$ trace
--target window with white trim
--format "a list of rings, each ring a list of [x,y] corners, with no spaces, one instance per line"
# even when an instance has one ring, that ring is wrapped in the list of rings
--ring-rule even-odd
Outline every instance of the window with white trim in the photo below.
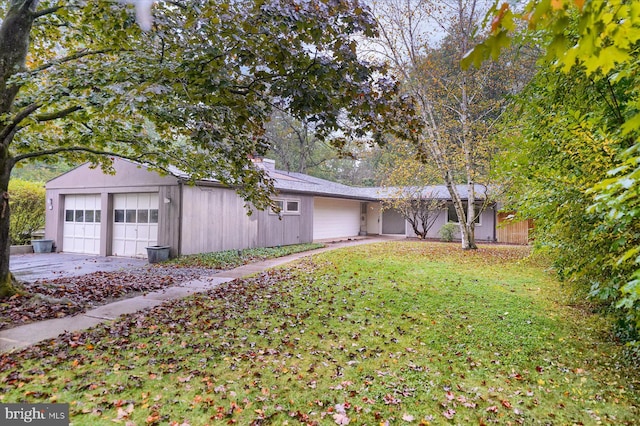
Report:
[[[280,209],[280,215],[300,215],[300,200],[298,199],[281,198],[273,200]],[[277,213],[270,209],[269,213],[275,215]]]

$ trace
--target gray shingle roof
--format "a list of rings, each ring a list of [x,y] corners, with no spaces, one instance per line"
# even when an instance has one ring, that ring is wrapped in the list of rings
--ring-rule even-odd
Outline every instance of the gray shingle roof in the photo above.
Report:
[[[355,199],[366,201],[377,201],[383,199],[396,197],[402,190],[402,188],[378,187],[355,187],[295,172],[290,172],[267,168],[268,175],[275,181],[275,188],[280,191],[320,196]],[[447,200],[451,198],[445,185],[435,185],[433,186],[425,186],[422,192],[426,195],[440,199]],[[464,199],[468,198],[468,189],[467,185],[457,185],[460,196]],[[476,198],[481,200],[484,196],[485,186],[477,186],[476,191]]]
[[[384,199],[397,197],[404,188],[380,187],[358,187],[346,185],[301,173],[284,171],[276,169],[274,161],[265,159],[261,162],[255,162],[256,166],[263,168],[274,181],[274,185],[277,190],[282,192],[350,199],[365,201],[378,201]],[[423,194],[443,200],[450,200],[451,198],[445,185],[424,186]],[[468,185],[457,185],[458,192],[463,199],[468,199]],[[476,189],[476,199],[483,199],[486,187],[477,184]],[[171,173],[178,177],[187,178],[186,174],[176,168],[172,168]],[[210,178],[209,182],[219,182]]]

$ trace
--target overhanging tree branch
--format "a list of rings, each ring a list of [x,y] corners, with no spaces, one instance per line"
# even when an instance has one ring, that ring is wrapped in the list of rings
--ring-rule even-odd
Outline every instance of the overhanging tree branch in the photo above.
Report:
[[[52,62],[43,65],[30,71],[33,73],[37,73],[47,69],[58,65],[76,60],[84,57],[92,55],[96,55],[115,52],[115,50],[109,49],[93,51],[85,49],[63,58],[57,59]],[[122,50],[118,52],[123,52]]]
[[[136,162],[140,162],[153,156],[167,156],[167,154],[154,151],[143,152],[138,155],[128,155],[111,151],[106,151],[85,147],[73,146],[71,147],[62,147],[46,150],[18,155],[13,158],[13,163],[15,164],[21,161],[68,152],[82,152],[98,156],[109,157],[116,157]],[[168,172],[168,170],[154,163],[153,166]]]
[[[58,119],[63,118],[83,108],[80,106],[72,106],[65,109],[57,111],[46,113],[39,114],[35,116],[35,119],[40,122],[52,121]]]
[[[40,10],[34,13],[34,18],[38,18],[54,13],[63,8],[63,6],[55,6],[53,7],[52,7]]]
[[[0,143],[2,143],[8,135],[15,131],[20,122],[26,118],[41,107],[42,107],[42,103],[33,103],[25,108],[16,115],[7,126],[4,127],[0,133]]]

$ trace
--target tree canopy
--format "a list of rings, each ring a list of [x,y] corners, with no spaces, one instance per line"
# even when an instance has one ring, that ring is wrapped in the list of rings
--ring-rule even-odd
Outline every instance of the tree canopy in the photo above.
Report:
[[[467,55],[465,65],[477,64],[489,56],[497,57],[503,48],[521,36],[515,29],[525,27],[527,40],[541,47],[545,53],[538,76],[521,101],[523,115],[518,125],[510,129],[516,146],[512,175],[520,184],[516,199],[520,208],[540,223],[538,241],[556,249],[557,263],[564,276],[585,285],[591,293],[624,310],[627,324],[637,340],[640,323],[640,249],[638,222],[640,215],[640,97],[639,91],[640,5],[637,1],[531,0],[520,10],[514,10],[507,4],[495,5],[490,16],[493,35]],[[525,155],[529,164],[522,163]]]
[[[374,10],[379,21],[381,36],[378,42],[372,44],[375,51],[388,59],[401,80],[403,89],[416,101],[416,123],[407,120],[405,124],[416,131],[412,135],[414,158],[418,159],[427,167],[435,167],[449,192],[459,220],[462,248],[475,249],[475,220],[481,212],[476,210],[475,196],[477,186],[489,187],[491,159],[495,151],[493,136],[496,130],[495,124],[504,110],[509,95],[515,91],[528,74],[523,71],[522,63],[513,57],[498,64],[484,63],[477,68],[462,70],[459,64],[465,53],[483,37],[480,24],[483,4],[475,0],[458,0],[450,2],[385,0],[377,2]],[[460,183],[467,186],[468,202],[462,198],[457,188]],[[435,37],[431,31],[434,26],[440,28],[441,36]]]
[[[64,155],[72,161],[99,160],[114,155],[149,163],[165,170],[170,164],[191,174],[194,178],[213,177],[238,188],[243,196],[259,204],[268,186],[259,171],[252,170],[248,157],[266,152],[268,145],[263,136],[264,126],[274,108],[288,111],[294,116],[314,122],[320,138],[331,138],[339,146],[342,142],[334,132],[340,129],[342,138],[377,133],[382,97],[394,90],[394,82],[383,79],[384,68],[358,59],[354,34],[376,35],[375,23],[365,7],[356,2],[303,2],[267,1],[246,2],[204,1],[164,2],[156,4],[152,31],[142,33],[135,23],[132,9],[115,2],[95,2],[60,5],[56,2],[38,2],[22,0],[5,5],[4,35],[14,19],[33,19],[33,28],[21,41],[30,40],[31,46],[19,73],[5,60],[3,85],[13,93],[3,93],[4,114],[10,123],[1,134],[5,143],[11,135],[10,157],[16,162],[52,154]],[[16,51],[18,40],[1,39],[4,52]]]
[[[10,173],[16,163],[39,159],[63,159],[73,165],[88,160],[109,169],[112,157],[128,158],[165,172],[177,168],[194,179],[213,178],[232,186],[253,206],[260,208],[267,206],[272,185],[262,171],[252,166],[251,157],[264,154],[270,146],[263,132],[273,110],[283,110],[295,118],[313,124],[316,137],[339,147],[355,137],[378,138],[394,114],[391,107],[396,95],[396,82],[386,76],[385,66],[358,58],[355,36],[376,37],[376,23],[367,7],[358,0],[336,1],[325,0],[299,1],[273,0],[236,1],[191,0],[154,3],[150,31],[142,31],[136,23],[134,7],[119,2],[103,1],[10,0],[0,4],[0,177],[0,192],[6,192]],[[0,258],[8,263],[8,239],[0,237]],[[8,218],[0,218],[0,232],[7,236]],[[5,281],[9,266],[0,264],[0,281]]]

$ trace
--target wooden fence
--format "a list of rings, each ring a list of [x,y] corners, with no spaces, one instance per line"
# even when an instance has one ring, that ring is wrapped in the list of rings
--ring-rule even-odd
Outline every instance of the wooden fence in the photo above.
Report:
[[[528,244],[531,238],[530,232],[533,228],[533,220],[514,221],[513,219],[514,213],[498,213],[497,241],[501,243],[518,244],[524,245]]]

